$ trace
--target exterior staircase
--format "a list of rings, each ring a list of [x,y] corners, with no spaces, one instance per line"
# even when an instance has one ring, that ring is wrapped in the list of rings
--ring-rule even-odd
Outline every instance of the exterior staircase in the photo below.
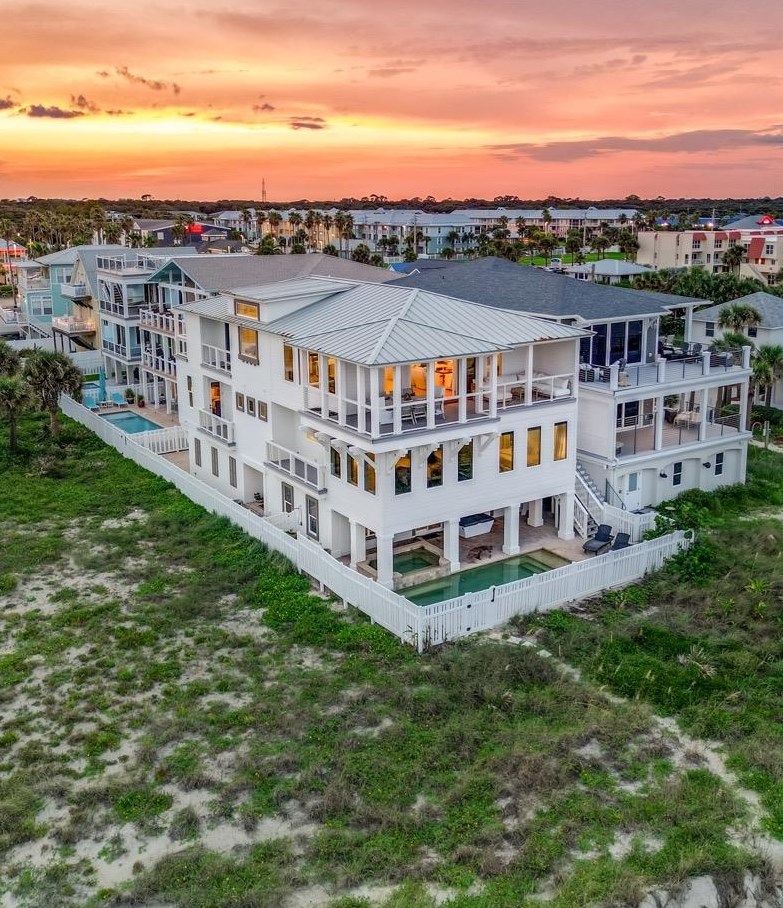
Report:
[[[575,507],[575,528],[579,535],[585,538],[592,536],[597,528],[598,524],[603,522],[603,516],[606,500],[586,469],[581,463],[577,461],[575,481],[576,502]]]

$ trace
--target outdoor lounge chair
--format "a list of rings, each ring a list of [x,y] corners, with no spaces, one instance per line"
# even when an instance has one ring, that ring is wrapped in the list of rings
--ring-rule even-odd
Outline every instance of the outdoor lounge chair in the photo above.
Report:
[[[597,530],[594,536],[583,544],[583,550],[588,553],[597,554],[609,549],[613,538],[612,530],[611,526],[602,524],[598,526]]]
[[[117,391],[111,394],[111,402],[114,406],[121,407],[129,407],[128,402],[126,401],[122,392]]]
[[[609,551],[616,551],[624,549],[630,546],[630,534],[619,532],[617,535]]]

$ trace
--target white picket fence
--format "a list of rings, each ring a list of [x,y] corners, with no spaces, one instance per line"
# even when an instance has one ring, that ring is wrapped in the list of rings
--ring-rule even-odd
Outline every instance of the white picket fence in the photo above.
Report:
[[[301,520],[298,512],[260,517],[136,441],[136,436],[131,436],[67,396],[62,396],[61,403],[62,412],[89,428],[105,442],[144,468],[171,482],[186,496],[209,511],[225,517],[271,549],[286,556],[297,569],[313,578],[345,603],[353,605],[402,641],[416,646],[420,652],[425,648],[500,625],[516,615],[549,610],[613,587],[625,585],[660,567],[672,555],[691,544],[690,536],[682,531],[517,581],[428,606],[419,606],[338,561],[300,532]]]
[[[151,431],[133,434],[133,441],[146,448],[154,454],[159,455],[188,450],[188,438],[186,429],[181,426],[174,426]]]

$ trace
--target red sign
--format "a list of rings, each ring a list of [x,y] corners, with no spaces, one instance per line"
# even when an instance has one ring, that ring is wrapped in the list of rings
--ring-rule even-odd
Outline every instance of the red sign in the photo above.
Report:
[[[761,225],[771,225],[775,223],[773,218],[769,215],[764,215],[759,219],[757,223]]]
[[[203,231],[203,226],[200,224],[191,224],[193,225],[188,225],[187,229],[189,233],[194,234],[201,234]]]

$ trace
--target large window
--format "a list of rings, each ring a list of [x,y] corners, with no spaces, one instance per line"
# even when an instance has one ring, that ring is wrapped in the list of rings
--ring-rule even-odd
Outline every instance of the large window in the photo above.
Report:
[[[527,466],[530,467],[541,465],[541,427],[533,427],[528,429],[527,436]]]
[[[443,485],[443,448],[441,444],[435,451],[430,453],[427,459],[427,488],[439,487]]]
[[[281,483],[282,499],[282,509],[284,513],[291,513],[294,509],[294,487],[286,482]]]
[[[310,496],[306,496],[306,533],[317,540],[319,536],[319,515],[318,500]]]
[[[498,468],[501,473],[513,471],[514,467],[514,432],[505,432],[500,435],[499,446],[499,451]]]
[[[327,360],[327,377],[328,391],[331,393],[336,393],[336,360],[330,356]]]
[[[399,495],[411,492],[411,456],[410,451],[398,460],[395,465],[395,494]]]
[[[337,478],[341,478],[342,474],[342,456],[340,452],[334,448],[330,448],[330,452],[331,474]]]
[[[642,348],[643,324],[641,320],[635,320],[628,323],[627,346],[626,358],[629,363],[637,363],[642,361]]]
[[[239,353],[240,359],[257,365],[259,361],[258,344],[258,331],[244,327],[239,327],[238,331],[239,343]]]
[[[473,479],[474,459],[473,441],[470,441],[459,449],[457,460],[457,475],[458,481],[467,481]]]
[[[348,477],[348,482],[354,486],[358,486],[358,479],[359,473],[357,460],[349,454],[347,454]]]
[[[593,325],[591,329],[595,331],[595,335],[592,340],[593,346],[592,364],[597,365],[606,365],[607,343],[607,324]]]
[[[554,442],[553,449],[553,460],[558,461],[567,459],[568,453],[568,426],[567,422],[559,422],[554,425],[554,433],[553,438]]]
[[[252,303],[235,300],[235,314],[239,316],[256,320],[260,320],[260,305],[257,303]]]
[[[293,382],[294,380],[294,349],[289,345],[285,343],[283,347],[284,369],[284,377],[286,381]]]
[[[308,366],[308,381],[309,385],[317,387],[320,385],[320,358],[318,353],[308,352],[307,356]]]
[[[374,454],[366,454],[364,464],[364,485],[365,491],[375,494],[376,490],[376,472],[374,460],[375,460]]]
[[[619,323],[612,323],[610,327],[610,364],[625,358],[625,337],[626,325],[623,321]]]

